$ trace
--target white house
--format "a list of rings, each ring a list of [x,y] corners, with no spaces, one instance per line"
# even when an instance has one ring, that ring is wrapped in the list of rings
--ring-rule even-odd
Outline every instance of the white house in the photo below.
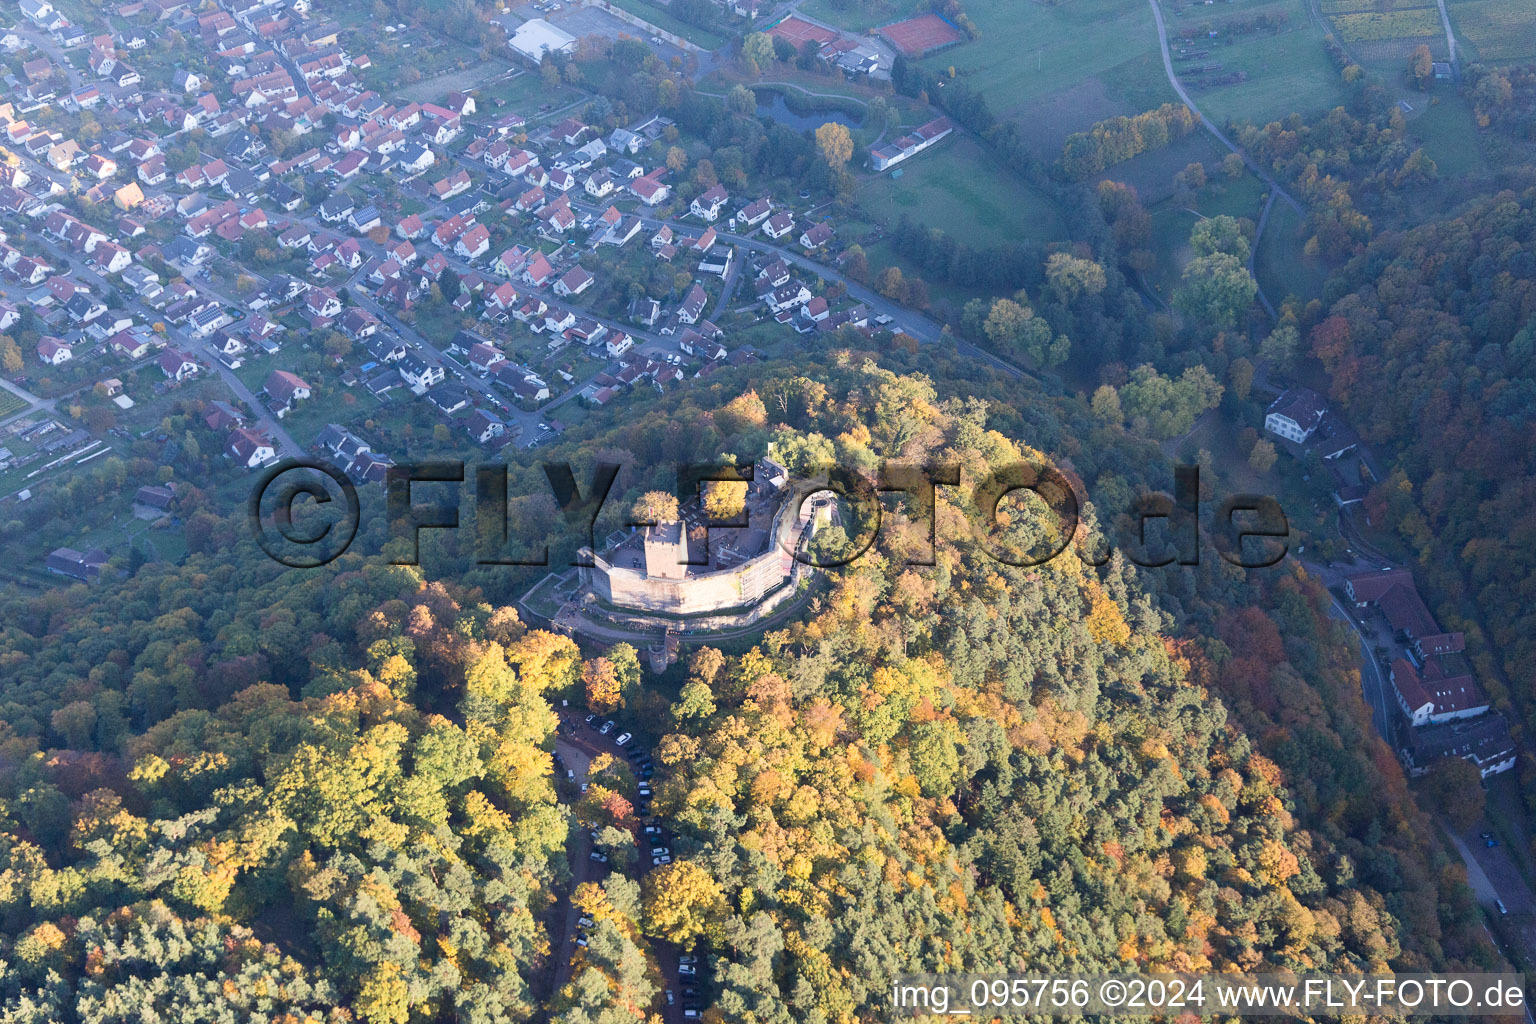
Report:
[[[728,194],[722,185],[716,184],[693,200],[689,211],[707,221],[712,222],[717,219],[722,209],[728,201]]]
[[[791,214],[786,211],[774,215],[768,219],[763,228],[764,234],[771,239],[778,240],[791,234],[794,227],[794,222]]]
[[[226,454],[247,469],[260,467],[276,458],[276,452],[271,442],[263,435],[249,428],[239,427],[232,431],[226,447]]]
[[[1326,405],[1318,394],[1310,389],[1301,387],[1288,390],[1272,403],[1266,414],[1265,430],[1299,444],[1305,443],[1320,423],[1326,410]]]
[[[51,366],[57,366],[73,358],[72,349],[68,343],[57,337],[45,336],[37,343],[36,352],[40,361]]]

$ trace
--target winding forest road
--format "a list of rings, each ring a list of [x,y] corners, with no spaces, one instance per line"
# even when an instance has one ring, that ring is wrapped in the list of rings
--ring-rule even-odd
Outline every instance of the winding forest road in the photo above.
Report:
[[[1154,15],[1165,72],[1171,86],[1180,98],[1199,119],[1204,127],[1225,147],[1240,157],[1251,171],[1268,185],[1273,194],[1281,198],[1300,215],[1306,215],[1303,206],[1280,186],[1270,174],[1253,160],[1204,114],[1185,90],[1174,69],[1168,44],[1166,27],[1158,0],[1148,0]]]
[[[1257,278],[1254,272],[1254,258],[1275,197],[1282,199],[1301,216],[1305,216],[1305,208],[1279,184],[1277,180],[1231,140],[1214,122],[1201,111],[1185,89],[1173,67],[1164,20],[1158,0],[1148,0],[1153,12],[1165,73],[1171,86],[1179,97],[1196,116],[1204,127],[1227,149],[1241,158],[1246,167],[1268,186],[1270,193],[1259,222],[1250,252],[1249,272],[1257,285]],[[1257,298],[1271,319],[1278,319],[1275,308],[1260,286],[1257,292]]]

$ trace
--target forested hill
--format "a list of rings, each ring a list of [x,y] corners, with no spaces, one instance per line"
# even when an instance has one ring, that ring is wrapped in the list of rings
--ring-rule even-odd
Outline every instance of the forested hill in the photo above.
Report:
[[[1432,857],[1394,761],[1370,736],[1349,646],[1327,618],[1323,593],[1290,569],[1246,578],[1212,557],[1198,569],[1138,572],[1118,556],[1096,569],[1069,554],[1029,570],[986,557],[962,522],[964,491],[940,514],[936,566],[909,566],[927,531],[902,513],[890,516],[871,555],[827,575],[802,620],[728,653],[701,647],[665,677],[643,676],[626,646],[601,654],[521,623],[488,575],[451,583],[355,553],[316,573],[280,571],[241,540],[236,519],[181,567],[147,566],[117,584],[6,599],[0,620],[0,1005],[14,1022],[270,1019],[289,1021],[634,1021],[659,1008],[660,976],[648,937],[706,944],[723,987],[709,1021],[882,1021],[891,972],[961,968],[1302,967],[1357,970],[1492,966],[1460,871]],[[1095,493],[1167,486],[1153,449],[1013,382],[953,377],[934,356],[893,349],[880,360],[840,351],[723,375],[667,408],[667,431],[646,428],[647,412],[568,443],[583,472],[597,453],[625,451],[639,461],[773,450],[796,466],[829,456],[865,468],[881,457],[958,461],[972,474],[1044,451]],[[551,948],[541,917],[568,878],[566,842],[575,814],[557,800],[549,758],[558,700],[580,701],[592,678],[613,678],[627,718],[657,741],[657,810],[675,829],[674,862],[636,886],[619,875],[574,895],[598,925],[569,988],[545,994]],[[621,769],[577,806],[587,820],[636,830]],[[1053,524],[1019,505],[992,541],[1050,538]],[[653,469],[623,483],[625,492],[650,486]]]
[[[1536,290],[1536,190],[1527,188],[1478,198],[1457,216],[1378,239],[1340,275],[1328,315],[1311,332],[1312,347],[1333,380],[1333,397],[1342,402],[1361,432],[1394,456],[1393,473],[1367,498],[1371,520],[1396,532],[1406,554],[1423,568],[1437,615],[1448,629],[1465,630],[1483,680],[1531,729],[1536,719],[1536,546]],[[1526,776],[1523,791],[1536,793]]]

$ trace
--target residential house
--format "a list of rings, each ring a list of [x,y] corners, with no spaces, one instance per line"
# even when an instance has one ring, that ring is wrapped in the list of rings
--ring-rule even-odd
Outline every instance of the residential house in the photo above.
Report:
[[[554,274],[552,267],[542,252],[536,252],[533,258],[527,263],[522,272],[522,277],[525,282],[535,287],[543,287]]]
[[[768,238],[778,240],[790,235],[793,230],[794,224],[792,215],[786,211],[782,211],[770,217],[764,224],[763,231]]]
[[[770,198],[762,197],[750,203],[739,211],[735,218],[739,226],[754,227],[767,218],[772,210],[772,204]]]
[[[483,409],[476,409],[466,420],[466,429],[470,436],[481,444],[488,444],[505,434],[505,424],[498,418]]]
[[[716,184],[694,199],[690,205],[690,212],[707,221],[712,222],[717,219],[721,211],[728,201],[729,197],[723,186]]]
[[[253,429],[241,426],[233,429],[228,438],[225,449],[225,454],[247,469],[253,469],[264,465],[276,458],[276,450],[272,442],[262,433]]]
[[[51,366],[57,366],[72,359],[73,354],[71,345],[62,339],[51,336],[42,336],[36,347],[36,353],[39,360],[44,363]]]
[[[461,235],[455,245],[455,251],[465,259],[475,260],[490,249],[490,232],[484,225],[476,224]]]
[[[313,391],[308,383],[291,372],[280,370],[274,370],[268,376],[265,383],[264,390],[269,400],[268,409],[279,418],[283,418],[296,402],[308,399]]]
[[[555,284],[553,289],[556,294],[565,297],[571,297],[580,294],[593,284],[593,276],[583,268],[578,265],[566,272]]]
[[[707,299],[707,294],[702,286],[695,283],[690,289],[677,311],[677,317],[680,322],[688,324],[695,324],[703,314]]]
[[[398,362],[399,373],[415,394],[422,395],[431,387],[444,381],[445,373],[442,366],[428,363],[414,352],[408,352]]]
[[[617,186],[611,174],[604,170],[598,170],[588,175],[584,182],[584,189],[587,194],[595,198],[604,198],[613,193]]]
[[[176,382],[180,382],[198,373],[200,368],[198,364],[184,353],[178,350],[168,348],[159,357],[158,364],[163,374],[169,379]]]
[[[648,206],[654,207],[666,201],[670,195],[671,186],[658,180],[653,175],[644,175],[628,183],[628,189],[643,203]]]
[[[820,222],[809,228],[801,234],[799,241],[801,246],[808,250],[817,250],[827,244],[832,238],[834,233],[829,223],[825,222]]]
[[[327,318],[334,318],[342,312],[342,304],[336,293],[328,287],[318,287],[310,290],[306,296],[305,304],[308,312],[314,317]]]

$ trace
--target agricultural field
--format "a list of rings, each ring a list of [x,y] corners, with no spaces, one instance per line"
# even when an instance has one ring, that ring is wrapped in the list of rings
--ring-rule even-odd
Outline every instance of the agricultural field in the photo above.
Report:
[[[1466,44],[1472,56],[1487,63],[1512,63],[1536,59],[1536,16],[1527,0],[1452,0],[1447,8],[1460,44]]]
[[[1440,34],[1441,26],[1437,11],[1433,6],[1406,10],[1374,11],[1335,15],[1332,19],[1340,38],[1347,43],[1383,41]]]
[[[28,403],[8,390],[0,389],[0,419],[10,416],[27,407]]]
[[[1065,228],[1058,212],[1050,200],[1028,186],[970,137],[962,136],[941,143],[938,147],[901,165],[899,180],[888,173],[870,178],[859,188],[858,203],[872,220],[895,222],[904,214],[915,221],[944,229],[956,238],[981,247],[1025,239],[1048,241],[1064,238]]]
[[[1324,14],[1330,16],[1334,15],[1376,11],[1379,6],[1378,0],[1321,0],[1320,7]]]
[[[1200,6],[1168,19],[1169,36],[1195,28],[1218,33],[1190,45],[1206,56],[1175,62],[1175,68],[1200,109],[1219,124],[1231,121],[1251,121],[1260,125],[1294,112],[1308,116],[1347,102],[1341,78],[1326,53],[1320,32],[1309,16],[1305,0],[1282,0],[1274,3],[1240,6],[1231,14],[1220,17],[1200,13],[1211,9]],[[1239,32],[1240,24],[1263,16],[1282,26],[1276,31]],[[1203,74],[1194,69],[1208,64],[1219,64],[1221,69]],[[1243,80],[1226,84],[1219,83],[1239,73]]]

